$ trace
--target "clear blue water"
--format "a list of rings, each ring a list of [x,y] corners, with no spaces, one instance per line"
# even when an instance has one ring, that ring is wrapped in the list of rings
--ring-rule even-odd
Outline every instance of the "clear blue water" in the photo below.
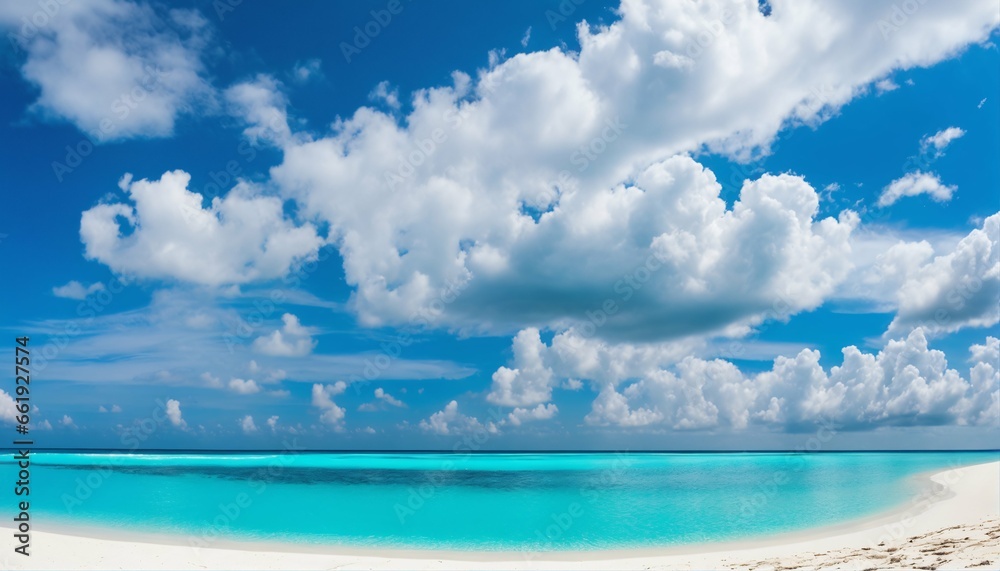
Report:
[[[31,474],[31,513],[34,523],[85,524],[141,532],[180,534],[193,545],[209,545],[215,538],[374,547],[541,551],[666,546],[757,537],[842,522],[905,504],[920,492],[919,472],[999,459],[998,452],[936,452],[932,453],[652,453],[612,454],[533,453],[464,455],[389,453],[221,454],[182,453],[158,454],[34,453]],[[0,458],[0,481],[13,483],[16,470],[9,453]],[[8,521],[14,505],[14,496],[0,503],[0,516]]]

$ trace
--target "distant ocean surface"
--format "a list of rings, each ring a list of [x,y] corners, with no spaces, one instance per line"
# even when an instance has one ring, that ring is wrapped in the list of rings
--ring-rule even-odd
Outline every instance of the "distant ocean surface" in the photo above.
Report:
[[[842,522],[906,504],[921,492],[918,472],[998,460],[999,452],[864,453],[501,453],[475,454],[397,453],[168,453],[144,454],[33,452],[31,470],[31,518],[43,530],[46,523],[178,535],[179,542],[209,547],[217,539],[394,548],[529,551],[580,550],[666,546],[751,538]],[[7,452],[0,460],[4,482],[12,482],[18,471]],[[0,515],[9,523],[16,498],[9,492],[0,503]]]

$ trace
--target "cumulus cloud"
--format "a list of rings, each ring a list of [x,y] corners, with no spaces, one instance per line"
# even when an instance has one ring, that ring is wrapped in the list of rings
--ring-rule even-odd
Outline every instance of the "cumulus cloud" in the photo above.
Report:
[[[944,185],[937,174],[916,171],[907,174],[900,178],[893,181],[883,189],[877,204],[882,207],[890,206],[903,197],[909,197],[927,194],[936,202],[946,202],[950,200],[957,187],[953,185]]]
[[[52,430],[52,426],[48,419],[39,422],[37,428],[40,430]]]
[[[272,432],[276,431],[279,418],[280,417],[276,415],[272,415],[266,421]]]
[[[660,339],[753,326],[779,298],[789,300],[781,317],[818,306],[850,268],[849,234],[858,221],[852,213],[818,220],[815,191],[799,177],[770,175],[744,184],[738,204],[728,209],[712,173],[681,154],[711,149],[743,159],[766,151],[775,134],[791,125],[816,124],[896,70],[931,65],[986,37],[999,21],[995,10],[979,3],[925,5],[890,35],[871,24],[892,15],[887,7],[870,3],[774,2],[767,18],[751,3],[640,1],[622,2],[620,20],[606,27],[579,26],[580,52],[572,53],[558,48],[497,58],[475,76],[455,71],[451,84],[416,91],[406,117],[365,107],[335,122],[331,132],[289,138],[282,148],[284,160],[271,171],[274,187],[298,205],[298,215],[328,227],[353,293],[349,303],[365,326],[413,323],[415,315],[431,326],[513,333],[528,326],[561,330],[582,325],[580,316],[623,294],[612,289],[619,278],[629,300],[599,336]],[[277,274],[315,251],[317,239],[311,226],[296,227],[277,215],[263,232],[286,236],[284,254],[263,265],[261,248],[206,265],[157,267],[161,274],[201,283],[244,282]],[[105,243],[118,246],[114,216],[131,214],[120,205],[102,217]],[[88,244],[90,255],[113,266],[120,258]],[[259,108],[280,108],[267,97]],[[641,291],[628,282],[647,278]]]
[[[607,425],[611,424],[626,427],[643,426],[659,422],[664,418],[661,412],[644,408],[631,409],[627,398],[616,391],[613,385],[609,383],[600,391],[598,396],[592,404],[592,410],[585,418],[586,423],[594,425]]]
[[[13,398],[8,393],[1,389],[0,390],[0,421],[7,423],[14,424],[17,415],[16,404]]]
[[[374,394],[376,398],[394,407],[406,407],[406,404],[398,399],[389,394],[390,393],[385,392],[383,388],[380,387],[375,389]]]
[[[253,379],[247,380],[237,378],[232,378],[228,384],[228,388],[232,391],[241,394],[254,394],[260,392],[260,387]]]
[[[474,432],[484,432],[490,434],[498,434],[498,428],[493,421],[484,424],[474,417],[464,415],[459,412],[457,401],[453,400],[446,405],[444,409],[433,414],[428,418],[419,422],[419,427],[424,431],[439,435],[453,435]]]
[[[131,175],[126,175],[119,184],[131,201],[101,203],[82,213],[80,233],[87,258],[100,261],[115,271],[147,278],[178,279],[205,285],[232,284],[284,276],[295,264],[315,257],[322,241],[311,224],[297,225],[284,215],[282,199],[260,195],[249,183],[241,182],[223,198],[214,198],[208,208],[203,208],[203,196],[187,190],[191,175],[182,171],[171,171],[154,181],[142,180],[133,182]]]
[[[92,293],[105,289],[105,287],[102,283],[98,282],[85,286],[78,281],[73,280],[62,286],[54,287],[52,291],[55,296],[63,298],[82,300]]]
[[[918,328],[902,339],[889,341],[877,355],[867,354],[852,346],[843,349],[843,363],[827,371],[819,364],[820,352],[806,349],[794,357],[778,357],[769,371],[748,376],[731,363],[720,359],[708,361],[688,356],[670,370],[653,369],[621,390],[612,383],[604,384],[585,421],[591,424],[625,426],[661,425],[680,430],[714,429],[720,427],[741,430],[752,424],[791,429],[826,421],[852,429],[894,425],[997,424],[996,406],[1000,383],[995,364],[986,361],[997,347],[995,338],[988,338],[986,345],[972,347],[975,362],[968,381],[957,370],[949,368],[944,353],[929,348],[924,331]]]
[[[512,367],[500,367],[493,375],[491,389],[487,396],[487,401],[504,406],[530,406],[551,401],[553,389],[557,387],[573,390],[581,388],[580,378],[593,381],[598,388],[607,383],[615,384],[625,379],[638,377],[647,371],[675,363],[704,345],[702,341],[691,339],[674,342],[631,343],[625,342],[608,342],[592,335],[588,336],[573,328],[554,336],[550,345],[543,344],[538,329],[529,328],[519,332],[514,338]]]
[[[314,384],[312,387],[312,406],[321,409],[321,413],[320,420],[338,429],[342,429],[345,416],[345,410],[333,401],[332,397],[342,394],[346,389],[346,383],[342,381],[338,381],[333,385]]]
[[[538,402],[546,402],[551,399],[553,371],[543,363],[542,353],[546,348],[542,342],[538,330],[533,328],[520,331],[513,340],[514,352],[517,364],[516,368],[500,367],[492,376],[492,390],[486,397],[492,403],[508,406],[526,405]]]
[[[296,315],[285,313],[282,317],[283,325],[281,329],[273,331],[270,335],[259,337],[253,342],[253,349],[258,353],[275,356],[303,356],[309,354],[317,343],[312,339],[310,330],[302,325]]]
[[[899,88],[898,84],[890,79],[886,78],[875,83],[876,91],[878,95],[893,91]]]
[[[186,421],[182,418],[182,414],[179,401],[174,399],[169,399],[166,403],[166,414],[171,424],[175,427],[186,428]]]
[[[400,107],[398,89],[394,87],[387,81],[381,81],[376,86],[369,94],[369,99],[374,102],[379,102],[383,103],[390,108],[398,110]]]
[[[77,427],[74,422],[72,418],[68,415],[63,415],[62,420],[61,418],[60,424],[66,427],[75,429]]]
[[[506,421],[513,426],[519,426],[526,422],[537,420],[545,420],[553,418],[558,412],[558,407],[554,404],[549,404],[544,405],[540,404],[532,409],[520,408],[516,408],[507,416]]]
[[[344,262],[347,282],[356,289],[351,302],[365,325],[405,323],[422,308],[442,306],[427,320],[458,328],[512,331],[527,325],[558,327],[608,298],[607,277],[628,275],[652,253],[670,254],[672,263],[626,312],[659,325],[672,323],[679,331],[659,331],[664,337],[751,319],[760,307],[728,307],[715,301],[774,297],[766,287],[741,296],[715,289],[720,284],[805,283],[803,309],[818,301],[847,265],[838,255],[851,221],[815,221],[805,183],[773,177],[744,188],[741,207],[728,215],[706,174],[672,155],[709,148],[742,158],[765,150],[776,132],[790,124],[819,122],[894,70],[933,64],[969,43],[985,39],[997,22],[996,12],[968,2],[955,12],[927,5],[886,38],[872,23],[889,15],[885,8],[868,4],[776,3],[766,19],[752,3],[635,2],[623,2],[621,20],[605,28],[580,27],[579,54],[554,49],[495,60],[475,78],[455,72],[452,85],[416,91],[413,109],[403,120],[368,107],[335,124],[332,134],[285,147],[284,162],[272,171],[274,181],[310,215],[329,223]],[[724,253],[739,241],[764,245],[754,252],[783,252],[789,265],[765,260],[711,267],[714,255],[682,257],[684,252],[715,245]],[[788,224],[773,236],[748,222],[750,218]],[[648,335],[649,328],[622,318],[622,329]],[[786,280],[779,276],[790,267],[803,267],[803,275]],[[465,286],[455,299],[441,300],[455,283]],[[715,225],[730,225],[720,240],[711,244]],[[718,31],[706,45],[698,41],[706,28]],[[691,217],[680,208],[693,199]],[[785,232],[796,245],[785,248]],[[789,41],[802,49],[786,50]]]
[[[956,331],[964,327],[990,327],[1000,322],[1000,246],[1000,212],[985,219],[981,228],[975,229],[959,241],[952,251],[932,257],[928,244],[900,245],[891,259],[905,259],[898,269],[891,263],[888,278],[900,282],[896,296],[898,309],[886,335],[895,335],[919,326],[932,333],[946,333]]]
[[[986,344],[970,346],[971,360],[973,366],[970,372],[970,381],[971,387],[970,394],[963,401],[958,408],[959,416],[972,424],[983,425],[993,425],[1000,424],[1000,393],[997,389],[1000,384],[1000,339],[993,337],[987,337]]]
[[[946,147],[953,141],[967,134],[963,129],[956,127],[949,127],[932,135],[928,135],[921,140],[921,151],[924,153],[930,153],[937,157],[942,156]]]
[[[258,430],[253,418],[251,415],[245,415],[239,422],[242,430],[245,434],[249,434],[257,432]]]
[[[248,125],[244,131],[244,136],[254,143],[266,142],[280,146],[289,142],[291,134],[288,124],[287,110],[288,100],[281,90],[281,84],[271,76],[261,74],[252,80],[234,85],[225,90],[224,95],[233,115],[243,118]]]
[[[30,24],[36,13],[46,13],[36,3],[5,3],[0,9],[0,24],[26,55],[20,70],[25,79],[38,88],[40,94],[30,109],[42,116],[68,121],[86,133],[95,143],[138,137],[158,137],[171,135],[179,116],[203,110],[212,103],[213,91],[207,80],[202,55],[211,38],[209,23],[196,11],[177,9],[165,10],[150,4],[114,0],[97,0],[90,2],[51,3],[55,13],[48,16],[42,26]]]

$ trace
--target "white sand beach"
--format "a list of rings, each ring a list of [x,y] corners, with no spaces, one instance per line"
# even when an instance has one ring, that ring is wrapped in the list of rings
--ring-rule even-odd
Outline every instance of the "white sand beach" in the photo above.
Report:
[[[302,551],[295,546],[235,543],[211,548],[194,548],[168,537],[143,540],[89,537],[86,529],[79,535],[62,531],[32,531],[31,557],[16,556],[7,548],[0,556],[0,569],[412,569],[595,569],[853,569],[1000,569],[1000,461],[922,475],[933,483],[922,496],[890,512],[846,524],[771,538],[764,542],[710,544],[679,549],[657,549],[523,554],[427,551],[367,551],[335,547]]]

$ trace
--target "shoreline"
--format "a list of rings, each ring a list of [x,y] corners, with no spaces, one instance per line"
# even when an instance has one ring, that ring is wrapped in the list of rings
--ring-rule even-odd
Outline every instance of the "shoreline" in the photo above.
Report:
[[[988,521],[1000,530],[1000,460],[914,474],[911,478],[920,482],[917,494],[906,503],[872,515],[835,524],[771,535],[755,539],[722,540],[688,545],[577,551],[460,551],[456,550],[358,547],[230,540],[218,540],[208,547],[195,547],[183,540],[189,536],[120,531],[107,528],[43,526],[32,531],[32,556],[27,559],[4,552],[0,557],[0,567],[14,569],[51,569],[64,568],[97,569],[116,567],[139,569],[198,568],[221,569],[341,568],[362,569],[570,569],[600,569],[647,568],[652,565],[667,565],[673,568],[741,568],[739,563],[789,557],[795,554],[853,548],[865,551],[919,534],[930,534],[951,526],[973,526]]]

